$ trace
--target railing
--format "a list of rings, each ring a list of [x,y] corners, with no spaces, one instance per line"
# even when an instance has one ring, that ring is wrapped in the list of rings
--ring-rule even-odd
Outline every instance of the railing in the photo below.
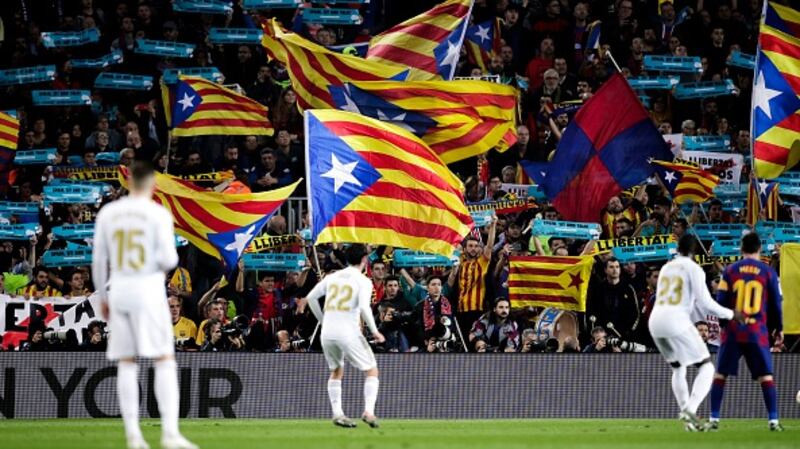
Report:
[[[308,208],[307,197],[291,197],[281,206],[281,214],[287,219],[287,229],[288,233],[293,233],[302,228],[303,219],[303,215],[307,212]]]

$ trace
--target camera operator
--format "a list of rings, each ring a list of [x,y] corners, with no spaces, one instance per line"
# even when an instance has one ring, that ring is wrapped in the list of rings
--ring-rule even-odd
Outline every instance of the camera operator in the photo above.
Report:
[[[509,318],[510,308],[510,303],[508,299],[503,297],[495,298],[493,310],[482,315],[478,320],[473,323],[469,336],[469,343],[474,346],[474,341],[479,338],[486,340],[489,347],[495,349],[491,352],[516,352],[519,345],[519,335],[517,323]]]
[[[84,351],[96,352],[105,351],[107,346],[107,341],[105,329],[105,323],[101,321],[91,321],[86,329],[86,335],[83,342],[80,346],[80,349]]]
[[[274,352],[279,353],[303,353],[307,352],[309,340],[298,337],[292,338],[287,330],[281,330],[276,335],[276,347],[274,348]]]
[[[409,341],[402,329],[404,323],[410,320],[412,312],[402,312],[397,310],[391,302],[385,300],[378,303],[378,330],[385,336],[386,340],[383,344],[381,349],[386,352],[407,352],[409,349]]]
[[[620,348],[611,346],[608,344],[606,330],[602,327],[599,326],[592,329],[591,334],[592,338],[592,342],[584,348],[583,353],[601,353],[622,352]]]
[[[221,321],[215,318],[210,318],[205,328],[205,340],[200,352],[230,352],[243,350],[245,344],[240,332],[238,335],[232,335],[228,332],[228,328],[224,329]],[[226,331],[225,335],[222,330]]]
[[[425,344],[428,352],[449,352],[454,345],[456,333],[453,316],[453,310],[450,301],[442,295],[443,278],[432,274],[427,281],[428,294],[424,300],[417,304],[417,316],[422,316],[422,325],[424,332]]]
[[[50,349],[48,343],[44,337],[44,324],[31,324],[28,329],[28,339],[22,343],[19,348],[19,351],[34,352],[49,351]]]

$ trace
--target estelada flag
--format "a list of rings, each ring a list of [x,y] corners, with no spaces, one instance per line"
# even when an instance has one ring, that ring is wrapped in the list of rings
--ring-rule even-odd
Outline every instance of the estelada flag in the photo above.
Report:
[[[586,308],[587,293],[594,259],[590,256],[575,257],[569,256],[515,256],[509,258],[510,270],[508,281],[509,297],[512,308],[518,308],[531,306],[540,307],[553,307],[561,309],[584,312]]]

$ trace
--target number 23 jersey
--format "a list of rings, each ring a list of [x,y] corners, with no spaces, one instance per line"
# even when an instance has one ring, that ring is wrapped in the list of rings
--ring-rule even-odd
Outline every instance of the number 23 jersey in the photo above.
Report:
[[[769,330],[782,330],[781,293],[777,273],[768,265],[763,262],[752,259],[743,259],[727,267],[718,288],[717,300],[722,306],[734,308],[742,312],[747,319],[746,325],[731,320],[723,329],[722,336],[722,342],[733,340],[742,343],[756,343],[765,347],[769,345]]]
[[[732,310],[722,307],[713,300],[705,282],[706,278],[702,268],[689,258],[680,255],[663,266],[660,271],[654,306],[649,321],[649,328],[653,337],[671,337],[685,332],[688,328],[693,327],[692,316],[696,309],[704,315],[710,313],[725,319],[733,318]]]

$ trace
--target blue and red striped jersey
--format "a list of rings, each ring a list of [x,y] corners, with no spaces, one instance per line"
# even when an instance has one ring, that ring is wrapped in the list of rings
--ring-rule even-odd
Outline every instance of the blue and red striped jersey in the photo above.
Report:
[[[741,343],[757,343],[763,347],[769,347],[769,331],[782,330],[781,292],[777,273],[768,265],[758,260],[750,259],[742,259],[726,268],[718,288],[717,302],[726,307],[741,311],[748,319],[746,325],[730,320],[724,330],[722,337],[723,343],[732,338]]]

